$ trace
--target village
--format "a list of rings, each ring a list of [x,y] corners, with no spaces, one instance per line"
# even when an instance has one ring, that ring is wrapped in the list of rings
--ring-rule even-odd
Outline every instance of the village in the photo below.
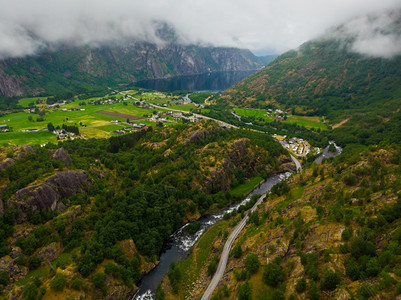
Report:
[[[320,154],[321,150],[317,147],[313,148],[308,142],[301,138],[294,137],[287,139],[287,135],[281,136],[274,134],[273,137],[279,141],[282,146],[294,154],[298,156],[303,157],[307,156],[309,153]]]

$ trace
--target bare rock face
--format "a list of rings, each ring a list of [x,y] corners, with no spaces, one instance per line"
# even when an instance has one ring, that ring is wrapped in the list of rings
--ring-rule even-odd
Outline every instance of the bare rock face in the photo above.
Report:
[[[58,148],[52,155],[52,159],[57,160],[63,161],[67,166],[70,166],[72,162],[72,160],[70,156],[68,154],[63,148]]]
[[[35,151],[33,147],[31,145],[25,144],[26,145],[21,145],[19,149],[17,154],[17,158],[20,159],[24,157],[29,153],[34,153]]]
[[[54,210],[62,211],[66,206],[60,201],[70,197],[78,192],[82,192],[84,188],[83,184],[87,182],[87,177],[86,173],[77,171],[65,171],[49,177],[45,182],[39,185],[27,187],[19,190],[15,194],[8,202],[8,206],[17,209],[19,213],[17,218],[17,222],[20,223],[27,220],[28,212],[33,212],[37,210],[49,210],[56,211]]]
[[[40,250],[37,256],[43,261],[50,261],[54,259],[60,254],[62,249],[61,248],[60,243],[52,242],[54,243],[52,243],[45,247]]]
[[[9,256],[5,256],[5,257],[0,258],[0,271],[4,271],[8,273],[11,282],[17,281],[19,279],[25,276],[28,272],[28,268],[27,268],[23,266],[19,266],[16,264],[14,264],[14,260]]]
[[[131,287],[131,289],[124,285],[116,286],[118,285],[113,285],[109,287],[108,286],[107,294],[105,298],[108,299],[113,300],[124,299],[128,299],[126,300],[132,299],[138,289],[135,285],[132,289]]]
[[[11,158],[7,158],[2,162],[0,164],[0,171],[4,170],[6,168],[10,165],[12,165],[15,161],[15,160]]]
[[[0,68],[0,95],[4,95],[9,97],[22,95],[21,86],[20,88],[21,81],[22,83],[21,77],[7,74]]]
[[[15,247],[11,247],[11,250],[10,257],[14,259],[19,258],[17,257],[23,254],[23,253],[21,248],[17,246],[13,246]]]
[[[196,130],[188,136],[189,143],[190,142],[196,142],[200,140],[204,137],[209,134],[209,132],[205,130]]]

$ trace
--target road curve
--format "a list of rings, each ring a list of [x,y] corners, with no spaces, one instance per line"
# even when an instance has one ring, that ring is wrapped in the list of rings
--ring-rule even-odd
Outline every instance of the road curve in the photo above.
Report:
[[[300,162],[291,154],[290,155],[290,156],[293,162],[295,163],[297,172],[302,171],[302,166]]]
[[[248,218],[247,214],[235,228],[228,238],[224,246],[219,263],[216,271],[209,285],[203,295],[201,299],[204,300],[208,300],[212,296],[213,292],[217,286],[223,275],[227,264],[229,254],[232,246],[235,240],[246,224]],[[262,195],[251,209],[251,212],[255,211],[258,205],[262,202],[266,195]]]

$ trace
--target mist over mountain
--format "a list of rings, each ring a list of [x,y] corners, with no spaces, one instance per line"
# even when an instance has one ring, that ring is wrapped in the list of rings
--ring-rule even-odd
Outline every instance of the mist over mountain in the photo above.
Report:
[[[323,30],[343,23],[360,15],[400,8],[400,0],[328,0],[324,1],[308,0],[300,2],[296,0],[268,1],[257,0],[250,3],[244,0],[198,1],[192,0],[184,1],[176,0],[166,1],[162,0],[140,1],[118,0],[114,1],[96,0],[60,0],[56,1],[44,0],[31,1],[27,0],[14,1],[0,0],[0,58],[6,58],[37,54],[45,50],[57,49],[60,45],[77,46],[98,46],[114,42],[123,43],[131,40],[160,44],[164,41],[157,35],[161,24],[166,24],[175,30],[173,40],[183,45],[192,44],[206,46],[247,48],[258,53],[282,53],[320,35]]]

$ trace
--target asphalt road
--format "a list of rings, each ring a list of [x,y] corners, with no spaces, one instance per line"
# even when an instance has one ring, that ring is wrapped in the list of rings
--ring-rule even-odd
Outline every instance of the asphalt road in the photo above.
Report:
[[[296,166],[297,172],[300,171],[302,171],[302,166],[300,162],[292,155],[290,153],[290,156],[292,160],[295,164]]]
[[[223,275],[227,264],[229,254],[232,246],[235,240],[246,224],[248,218],[247,214],[235,228],[228,238],[224,246],[222,254],[216,271],[209,285],[203,295],[201,299],[204,300],[208,300],[212,296],[213,292],[217,286]],[[266,195],[262,195],[251,209],[251,212],[255,211],[258,205],[262,202]]]

